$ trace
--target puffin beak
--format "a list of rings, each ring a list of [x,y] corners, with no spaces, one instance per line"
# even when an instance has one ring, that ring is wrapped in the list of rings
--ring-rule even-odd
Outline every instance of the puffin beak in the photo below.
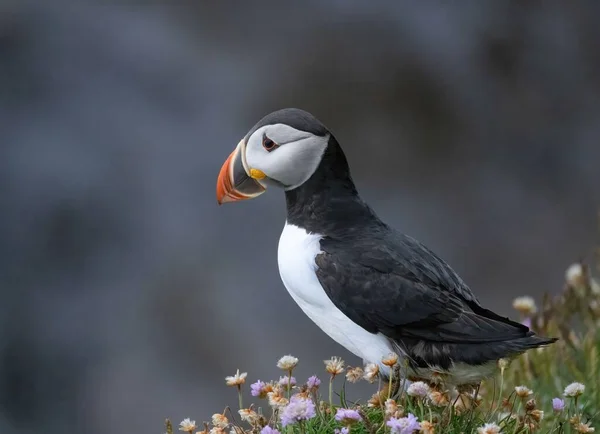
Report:
[[[243,139],[226,160],[221,169],[218,177],[216,189],[217,201],[219,205],[224,203],[237,201],[254,198],[261,194],[266,190],[264,186],[248,174],[244,164],[244,160],[245,144]]]

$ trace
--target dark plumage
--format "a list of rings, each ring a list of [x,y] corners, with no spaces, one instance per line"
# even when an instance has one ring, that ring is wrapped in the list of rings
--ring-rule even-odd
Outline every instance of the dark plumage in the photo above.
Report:
[[[482,306],[469,288],[447,263],[419,242],[391,228],[377,217],[373,210],[360,199],[351,177],[346,158],[337,141],[332,135],[320,165],[310,179],[298,188],[286,192],[287,222],[324,236],[320,243],[323,252],[316,257],[318,279],[332,302],[353,321],[372,333],[380,332],[392,340],[397,347],[409,356],[412,364],[418,368],[433,364],[447,370],[453,362],[480,364],[520,353],[526,350],[553,342],[557,339],[538,337],[524,325],[500,316]]]
[[[292,108],[286,108],[271,113],[265,116],[255,124],[251,130],[246,134],[245,138],[246,140],[258,129],[266,125],[271,125],[281,123],[292,127],[301,131],[305,131],[318,136],[325,136],[328,132],[327,128],[313,116],[309,113],[303,110]]]
[[[482,307],[466,285],[444,262],[421,244],[379,222],[367,229],[356,231],[352,239],[327,237],[320,242],[324,252],[316,257],[318,279],[333,303],[353,321],[372,333],[380,332],[392,340],[419,367],[434,365],[448,370],[452,362],[464,362],[468,364],[480,364],[518,353],[554,341],[536,336],[525,326],[502,317]]]

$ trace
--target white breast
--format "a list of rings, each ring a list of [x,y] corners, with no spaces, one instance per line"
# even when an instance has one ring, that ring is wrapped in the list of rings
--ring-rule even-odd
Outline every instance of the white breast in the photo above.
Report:
[[[321,250],[319,241],[322,236],[318,234],[308,233],[303,229],[286,223],[280,238],[278,252],[278,262],[281,278],[286,288],[292,297],[308,317],[333,339],[357,356],[368,362],[380,363],[381,358],[393,351],[388,339],[382,335],[370,333],[352,321],[335,306],[326,294],[316,276],[316,270],[315,257]]]

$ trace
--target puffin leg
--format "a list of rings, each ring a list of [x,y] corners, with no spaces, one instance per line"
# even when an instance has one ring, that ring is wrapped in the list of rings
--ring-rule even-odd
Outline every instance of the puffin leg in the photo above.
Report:
[[[393,368],[394,371],[393,378],[391,386],[390,397],[395,399],[399,394],[400,390],[402,384],[405,383],[405,379],[401,376],[401,372],[399,364],[395,364]]]

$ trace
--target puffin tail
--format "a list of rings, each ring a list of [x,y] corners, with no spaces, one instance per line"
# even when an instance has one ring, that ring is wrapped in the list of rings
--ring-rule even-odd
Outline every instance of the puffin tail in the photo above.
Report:
[[[503,358],[508,358],[517,356],[529,350],[549,345],[557,341],[557,338],[550,338],[539,336],[530,331],[526,336],[505,341],[476,344],[457,344],[451,353],[455,353],[450,356],[454,363],[458,361],[476,365]]]

